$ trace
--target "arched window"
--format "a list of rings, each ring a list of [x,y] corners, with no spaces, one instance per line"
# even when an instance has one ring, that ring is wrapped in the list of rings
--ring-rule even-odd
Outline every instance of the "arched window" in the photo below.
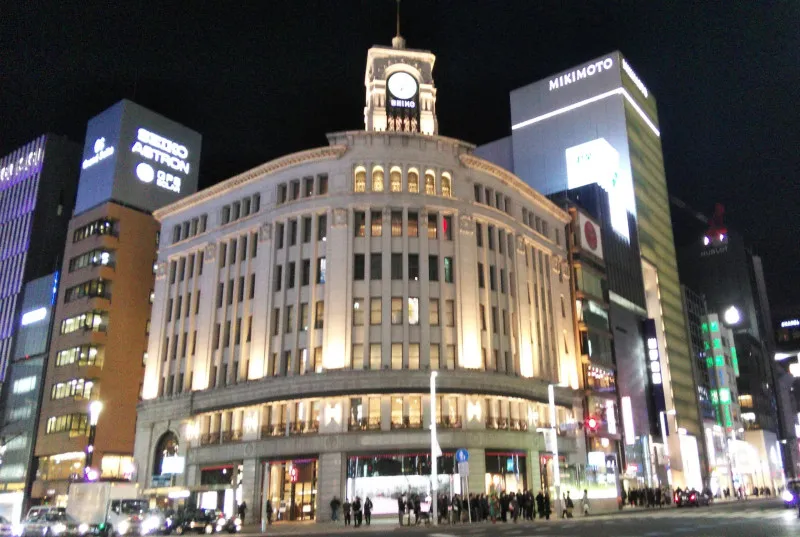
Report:
[[[451,179],[450,174],[445,172],[446,173],[442,173],[441,180],[441,186],[442,196],[447,197],[451,197],[452,193],[451,188]]]
[[[426,194],[431,195],[435,195],[436,191],[435,190],[435,176],[433,170],[427,170],[425,174],[425,188]]]
[[[395,167],[390,170],[390,192],[402,192],[402,176],[400,168]]]
[[[153,475],[161,475],[163,462],[165,457],[177,456],[179,444],[177,435],[173,431],[168,431],[163,434],[156,445],[154,456],[154,460],[152,472]]]
[[[411,168],[408,172],[407,178],[408,182],[408,192],[413,193],[419,193],[419,175],[416,169]]]
[[[359,167],[355,169],[355,173],[354,192],[366,192],[366,171],[363,167]]]
[[[377,166],[373,168],[372,177],[372,181],[371,190],[374,192],[384,192],[384,170],[380,167]]]

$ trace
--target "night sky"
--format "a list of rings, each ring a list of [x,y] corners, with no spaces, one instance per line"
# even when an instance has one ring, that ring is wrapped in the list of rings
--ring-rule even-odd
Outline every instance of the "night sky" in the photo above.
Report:
[[[435,76],[440,134],[480,144],[509,134],[508,91],[619,48],[658,101],[669,191],[703,213],[711,213],[715,202],[726,204],[728,226],[740,230],[764,260],[773,312],[800,305],[800,257],[797,203],[800,188],[800,3],[792,1],[618,1],[402,0],[401,32],[410,48],[429,49],[437,55]],[[203,133],[200,188],[284,154],[326,144],[325,132],[363,128],[364,74],[367,49],[374,44],[389,45],[395,28],[395,3],[391,0],[348,0],[232,2],[43,2],[6,0],[0,12],[0,156],[44,132],[57,132],[82,142],[87,120],[120,99],[129,98]]]

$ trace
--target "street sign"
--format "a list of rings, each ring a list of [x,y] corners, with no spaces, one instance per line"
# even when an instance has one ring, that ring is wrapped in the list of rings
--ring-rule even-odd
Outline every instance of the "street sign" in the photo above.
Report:
[[[469,463],[467,462],[458,462],[458,472],[461,477],[468,477],[469,475]]]
[[[467,449],[461,448],[456,451],[455,458],[457,463],[465,463],[467,462],[469,457]]]

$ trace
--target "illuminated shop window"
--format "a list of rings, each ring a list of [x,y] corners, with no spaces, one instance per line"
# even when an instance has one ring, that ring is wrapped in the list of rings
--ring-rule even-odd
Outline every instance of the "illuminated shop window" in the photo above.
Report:
[[[413,193],[419,193],[419,172],[413,168],[408,171],[407,179],[408,183],[408,192]]]
[[[449,173],[444,172],[446,173],[442,173],[441,180],[441,184],[442,196],[447,197],[451,197],[452,193],[451,186],[451,178]]]
[[[362,167],[358,167],[360,168],[356,168],[355,174],[354,189],[355,192],[360,192],[362,193],[366,191],[366,170]]]
[[[390,188],[391,192],[402,192],[402,176],[400,168],[395,167],[390,170]]]
[[[383,168],[379,167],[374,167],[372,174],[372,183],[371,190],[374,192],[384,192],[384,172]]]

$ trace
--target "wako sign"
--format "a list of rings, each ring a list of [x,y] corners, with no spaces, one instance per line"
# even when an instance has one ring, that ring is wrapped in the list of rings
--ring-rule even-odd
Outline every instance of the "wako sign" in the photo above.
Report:
[[[132,102],[123,100],[91,120],[88,124],[81,175],[76,204],[76,214],[108,200],[114,200],[148,211],[153,211],[196,191],[201,139],[198,133]]]

